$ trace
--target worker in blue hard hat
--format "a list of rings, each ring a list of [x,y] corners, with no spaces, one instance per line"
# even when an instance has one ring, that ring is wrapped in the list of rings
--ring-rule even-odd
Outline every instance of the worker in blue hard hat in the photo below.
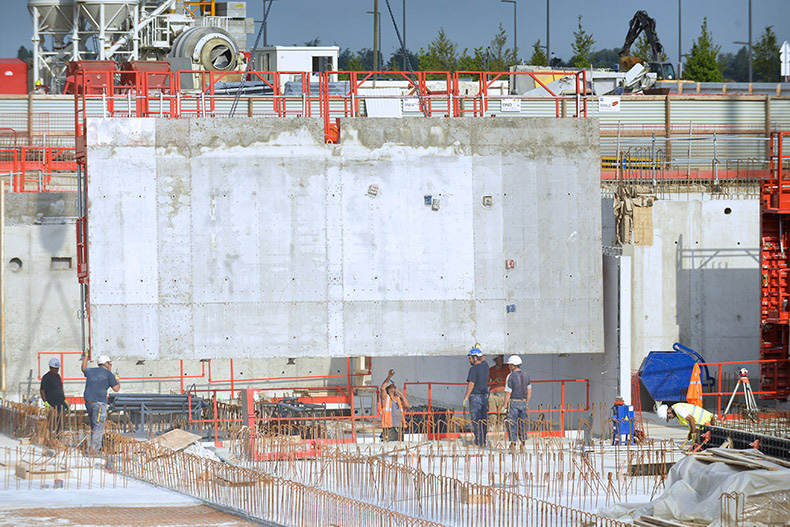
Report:
[[[474,445],[481,447],[486,446],[488,408],[488,389],[489,367],[478,343],[467,354],[470,365],[467,381],[467,386],[463,402],[464,408],[468,408],[474,435]]]

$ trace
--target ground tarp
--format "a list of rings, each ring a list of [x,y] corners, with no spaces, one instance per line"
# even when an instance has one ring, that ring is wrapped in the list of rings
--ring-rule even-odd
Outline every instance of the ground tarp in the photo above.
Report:
[[[688,456],[674,465],[668,474],[664,493],[647,504],[618,504],[602,512],[606,516],[618,519],[637,518],[643,516],[653,516],[663,519],[682,522],[699,521],[712,521],[709,527],[721,527],[735,524],[736,507],[730,507],[731,518],[721,518],[721,496],[726,493],[742,493],[746,504],[738,507],[738,516],[744,520],[743,526],[776,525],[768,515],[782,508],[790,509],[790,469],[767,461],[771,460],[754,450],[711,449],[706,452],[741,453],[750,454],[772,469],[751,469],[722,462],[709,463],[701,461],[695,456]],[[770,508],[760,508],[757,504],[771,502]]]

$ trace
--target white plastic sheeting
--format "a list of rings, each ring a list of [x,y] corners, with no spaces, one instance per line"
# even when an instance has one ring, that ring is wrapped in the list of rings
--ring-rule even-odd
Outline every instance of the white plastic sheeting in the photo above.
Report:
[[[776,468],[777,470],[737,468],[722,462],[708,463],[700,461],[694,456],[688,456],[674,465],[668,475],[664,493],[648,504],[618,504],[603,512],[604,515],[617,519],[638,518],[642,516],[654,516],[662,519],[684,522],[697,520],[713,522],[707,527],[723,527],[727,525],[735,525],[735,507],[731,507],[732,518],[721,518],[721,496],[725,493],[743,493],[747,510],[751,501],[763,501],[768,492],[774,500],[790,492],[790,470],[773,463],[767,463],[768,458],[761,462]],[[758,520],[759,515],[749,514],[750,521],[746,518],[745,526],[755,526],[766,525]],[[725,452],[756,452],[750,451],[725,450]],[[723,449],[711,449],[707,451],[715,452]],[[743,507],[738,507],[738,512],[743,513]]]

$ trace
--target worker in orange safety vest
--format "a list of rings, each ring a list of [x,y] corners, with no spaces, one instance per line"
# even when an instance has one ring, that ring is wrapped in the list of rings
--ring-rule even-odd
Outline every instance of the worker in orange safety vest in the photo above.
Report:
[[[382,427],[382,439],[385,441],[402,441],[403,437],[403,433],[406,423],[404,412],[410,407],[410,403],[406,397],[396,386],[391,380],[396,370],[390,369],[387,377],[381,386],[380,397],[380,408]]]

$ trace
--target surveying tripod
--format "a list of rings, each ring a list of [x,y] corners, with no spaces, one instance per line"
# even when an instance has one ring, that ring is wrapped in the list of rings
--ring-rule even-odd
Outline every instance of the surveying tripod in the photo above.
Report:
[[[748,375],[748,371],[743,367],[739,372],[739,378],[735,388],[731,396],[723,415],[727,415],[740,388],[742,388],[746,407],[746,417],[756,422],[759,416],[759,412],[749,380]]]

